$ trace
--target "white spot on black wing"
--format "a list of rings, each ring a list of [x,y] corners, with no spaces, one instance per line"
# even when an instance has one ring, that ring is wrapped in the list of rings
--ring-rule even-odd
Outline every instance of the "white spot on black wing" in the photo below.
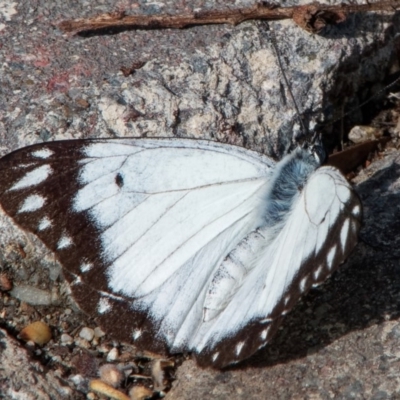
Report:
[[[48,165],[43,165],[27,173],[17,182],[8,190],[11,191],[23,189],[40,184],[48,178],[52,172],[52,168]]]
[[[99,301],[97,310],[99,314],[103,314],[111,310],[112,307],[110,302],[108,298],[102,297]]]
[[[48,217],[43,217],[39,222],[38,227],[38,231],[43,231],[52,226],[52,222],[51,221]]]
[[[132,335],[133,339],[133,340],[137,340],[142,334],[142,330],[138,329],[137,329],[135,330],[134,330]]]
[[[44,149],[37,150],[32,153],[32,157],[33,156],[37,158],[43,159],[47,159],[53,155],[53,151],[47,148],[42,148]]]
[[[349,231],[350,223],[350,221],[348,217],[343,224],[340,234],[340,240],[342,249],[344,250],[346,245]]]
[[[87,262],[80,264],[80,268],[81,272],[85,273],[89,271],[93,268],[93,264],[91,263],[85,263]]]
[[[268,344],[268,341],[264,342],[266,343],[261,343],[257,348],[257,350],[259,350],[264,347]]]
[[[289,301],[291,296],[289,295],[287,295],[284,300],[284,306],[286,306],[287,305]]]
[[[238,357],[245,343],[243,340],[242,342],[240,342],[236,345],[235,352]]]
[[[25,169],[36,165],[35,163],[22,163],[15,166],[11,168],[14,170]]]
[[[308,280],[308,276],[307,276],[303,278],[302,278],[299,285],[300,292],[303,293],[305,291],[307,282]]]
[[[361,209],[359,205],[357,205],[353,208],[352,213],[355,217],[358,217],[360,214]]]
[[[46,198],[36,194],[32,195],[31,195],[24,200],[18,211],[18,213],[28,212],[32,212],[42,208],[46,201]]]
[[[323,265],[321,265],[316,269],[318,270],[314,271],[314,279],[317,280],[318,280],[320,276],[323,269]]]
[[[260,337],[262,340],[266,340],[266,339],[268,335],[269,329],[270,331],[270,325],[269,327],[265,329],[261,332]]]
[[[77,285],[82,283],[82,280],[80,276],[76,275],[75,278],[75,279],[72,283],[72,285]]]
[[[57,244],[57,248],[58,250],[65,249],[69,247],[73,244],[73,242],[72,238],[66,235],[63,235],[59,240]]]
[[[329,250],[327,257],[327,261],[329,269],[331,269],[333,265],[333,261],[335,257],[336,251],[336,245]]]

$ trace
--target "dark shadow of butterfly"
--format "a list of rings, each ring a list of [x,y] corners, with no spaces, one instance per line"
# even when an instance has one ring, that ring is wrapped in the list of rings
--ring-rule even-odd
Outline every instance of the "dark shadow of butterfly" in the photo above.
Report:
[[[285,315],[310,288],[324,281],[346,258],[356,244],[362,213],[360,200],[342,174],[333,167],[321,166],[326,154],[318,143],[298,148],[277,163],[266,156],[235,146],[191,139],[112,139],[64,141],[35,145],[15,151],[0,160],[0,202],[4,210],[22,228],[34,233],[57,255],[76,300],[84,311],[97,318],[105,330],[119,340],[133,342],[137,347],[156,352],[194,352],[200,365],[220,368],[246,359],[269,342]]]

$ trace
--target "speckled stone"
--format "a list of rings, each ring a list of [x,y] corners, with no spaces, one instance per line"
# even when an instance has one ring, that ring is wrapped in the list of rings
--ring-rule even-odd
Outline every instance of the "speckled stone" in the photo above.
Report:
[[[29,304],[34,305],[50,305],[53,303],[54,299],[51,293],[44,290],[38,289],[38,288],[26,285],[22,285],[15,287],[11,290],[10,294],[14,297]]]
[[[82,328],[79,334],[79,335],[81,338],[86,340],[90,342],[94,337],[94,330],[90,328],[86,327],[85,327],[83,328]]]
[[[94,335],[96,338],[100,338],[104,336],[105,336],[105,332],[99,327],[96,327],[94,330]]]
[[[107,361],[112,362],[112,361],[116,361],[118,359],[119,353],[117,348],[113,347],[109,352],[107,355]]]
[[[8,335],[6,331],[0,329],[0,364],[3,370],[9,372],[6,379],[2,379],[1,384],[1,395],[8,399],[18,398],[23,399],[39,399],[39,400],[51,398],[63,400],[74,399],[73,390],[69,387],[55,375],[54,371],[44,369],[40,363],[32,360],[25,349],[18,342]]]

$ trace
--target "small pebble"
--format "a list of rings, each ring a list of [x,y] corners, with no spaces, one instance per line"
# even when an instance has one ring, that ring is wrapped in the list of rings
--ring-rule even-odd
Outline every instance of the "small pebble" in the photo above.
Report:
[[[112,364],[103,364],[99,369],[99,375],[101,380],[109,385],[114,387],[118,387],[123,379],[124,375],[118,367]]]
[[[51,266],[51,268],[48,268],[49,272],[49,278],[54,282],[58,279],[61,274],[62,268],[60,267],[62,266],[57,263],[52,263]]]
[[[82,385],[85,381],[85,379],[79,374],[78,374],[71,376],[69,379],[77,386],[78,386]]]
[[[105,333],[100,327],[96,327],[94,330],[94,333],[95,337],[100,338],[104,336],[105,334]]]
[[[80,338],[79,338],[75,340],[75,344],[80,347],[82,348],[89,349],[91,346],[90,342],[87,341],[87,340]]]
[[[24,302],[21,302],[20,305],[20,309],[22,312],[29,313],[33,313],[34,311],[34,309],[28,304]]]
[[[69,335],[64,333],[65,334],[62,334],[60,339],[62,344],[64,345],[69,344],[71,344],[73,342],[73,338]]]
[[[98,346],[97,351],[99,351],[101,353],[108,353],[110,351],[110,347],[108,345],[104,344],[100,346]]]
[[[87,340],[88,342],[92,341],[92,340],[94,336],[94,330],[90,328],[86,327],[85,327],[83,328],[82,328],[79,334],[79,336],[83,339]]]
[[[84,99],[80,98],[75,100],[76,104],[83,108],[88,108],[90,105],[88,101]]]
[[[23,328],[20,333],[21,338],[26,341],[32,341],[39,345],[44,345],[50,341],[52,337],[51,331],[48,325],[41,321],[37,321]]]
[[[8,291],[12,289],[12,283],[8,276],[4,273],[0,273],[0,291]]]
[[[368,126],[354,126],[351,130],[348,135],[349,139],[354,143],[361,143],[365,142],[369,140],[374,140],[382,136],[382,131],[377,128],[372,127]]]
[[[114,361],[118,359],[118,354],[119,356],[118,349],[115,347],[109,351],[109,352],[107,356],[107,361],[112,362],[110,361]]]
[[[26,285],[21,285],[13,288],[11,291],[11,295],[19,300],[27,303],[33,305],[40,305],[47,306],[51,305],[53,300],[52,298],[52,294],[44,290],[33,287]]]

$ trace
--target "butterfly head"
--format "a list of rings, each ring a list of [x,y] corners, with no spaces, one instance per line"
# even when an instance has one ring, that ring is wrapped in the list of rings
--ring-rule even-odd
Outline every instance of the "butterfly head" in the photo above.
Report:
[[[327,159],[327,154],[323,145],[322,146],[322,142],[320,143],[314,143],[314,144],[310,146],[310,151],[319,165],[321,165],[325,163]]]
[[[315,134],[313,138],[311,139],[311,143],[309,142],[304,142],[302,146],[303,150],[307,150],[309,154],[318,167],[322,165],[326,162],[328,157],[324,146],[322,142],[322,138],[320,134]]]

